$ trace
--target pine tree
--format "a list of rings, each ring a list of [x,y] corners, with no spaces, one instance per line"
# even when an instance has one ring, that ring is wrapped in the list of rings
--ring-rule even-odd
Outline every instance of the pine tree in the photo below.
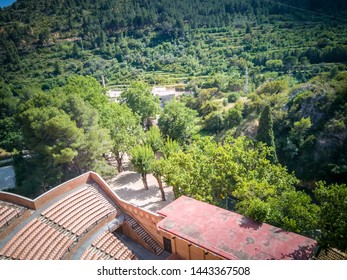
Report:
[[[262,112],[260,117],[258,131],[257,130],[256,140],[260,142],[262,142],[268,146],[273,148],[272,152],[269,156],[269,158],[272,163],[276,163],[278,162],[277,158],[275,145],[274,141],[273,124],[270,107],[267,105]]]

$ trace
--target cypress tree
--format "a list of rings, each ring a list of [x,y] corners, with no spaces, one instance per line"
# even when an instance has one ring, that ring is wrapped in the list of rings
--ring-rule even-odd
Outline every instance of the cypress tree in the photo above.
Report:
[[[269,159],[272,163],[276,163],[278,162],[277,158],[275,145],[274,140],[273,126],[273,122],[270,107],[267,105],[262,112],[260,117],[258,131],[257,130],[256,140],[264,143],[268,146],[272,148],[271,154],[269,155]]]

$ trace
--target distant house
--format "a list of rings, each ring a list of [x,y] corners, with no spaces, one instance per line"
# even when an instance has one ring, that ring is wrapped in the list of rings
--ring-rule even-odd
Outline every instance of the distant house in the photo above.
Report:
[[[122,92],[122,90],[121,90],[112,89],[108,91],[107,96],[112,100],[116,102],[118,102],[120,96]]]
[[[158,96],[161,102],[161,104],[163,107],[165,103],[170,101],[170,100],[174,99],[176,95],[176,91],[175,88],[159,87],[154,87],[153,86],[152,93],[154,96]]]
[[[157,96],[158,96],[160,101],[161,101],[161,106],[163,107],[165,103],[175,98],[176,94],[176,92],[175,88],[172,88],[155,86],[152,90],[152,95]],[[116,102],[118,102],[121,94],[124,90],[116,89],[110,89],[107,94],[108,97],[112,100]]]

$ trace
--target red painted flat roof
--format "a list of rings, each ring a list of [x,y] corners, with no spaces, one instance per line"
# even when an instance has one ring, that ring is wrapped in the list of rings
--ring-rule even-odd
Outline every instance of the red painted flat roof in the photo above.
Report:
[[[158,213],[166,217],[157,224],[161,229],[215,253],[227,259],[239,259],[243,260],[254,259],[309,259],[318,243],[314,240],[264,223],[260,224],[239,214],[184,196],[180,197],[158,212]]]

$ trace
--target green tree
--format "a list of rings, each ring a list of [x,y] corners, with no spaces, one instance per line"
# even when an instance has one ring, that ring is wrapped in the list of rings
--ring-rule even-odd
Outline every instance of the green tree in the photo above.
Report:
[[[0,82],[0,147],[4,148],[9,151],[16,149],[20,150],[23,146],[23,136],[21,132],[20,127],[16,119],[17,109],[20,101],[19,98],[15,97],[9,88],[4,83]]]
[[[14,65],[18,65],[19,64],[21,60],[17,49],[14,43],[11,40],[7,42],[4,45],[5,54],[7,62]]]
[[[318,207],[312,203],[308,195],[296,191],[294,186],[298,183],[297,178],[288,172],[286,168],[278,164],[272,164],[267,158],[271,152],[271,148],[262,143],[255,143],[242,137],[236,139],[228,137],[224,143],[217,143],[206,138],[194,143],[186,150],[172,153],[167,159],[163,177],[165,182],[173,187],[175,196],[187,195],[209,203],[224,206],[226,197],[231,196],[237,199],[236,210],[240,213],[260,222],[267,222],[288,230],[309,234],[316,228]]]
[[[206,116],[204,128],[205,130],[210,131],[216,133],[220,132],[224,127],[224,117],[222,112],[218,111],[217,112],[213,112]]]
[[[151,147],[155,155],[155,159],[152,164],[152,175],[157,179],[159,189],[161,193],[161,198],[163,202],[166,198],[163,186],[163,182],[162,177],[164,176],[166,168],[168,167],[166,159],[168,158],[171,153],[176,152],[180,150],[179,144],[175,141],[173,141],[168,137],[165,143],[164,143],[160,129],[156,126],[152,126],[150,130],[146,132],[145,137],[145,144]]]
[[[121,93],[121,102],[126,103],[131,110],[136,114],[140,116],[141,122],[144,126],[147,126],[149,117],[155,117],[160,111],[160,103],[158,97],[152,95],[151,91],[145,83],[141,82],[132,83],[129,88],[125,91]]]
[[[273,70],[277,71],[281,69],[282,69],[283,65],[283,64],[282,60],[278,59],[279,60],[275,59],[277,60],[270,60],[266,61],[266,66],[269,70]]]
[[[270,214],[267,220],[270,224],[276,225],[284,228],[287,230],[310,236],[313,236],[318,224],[319,206],[312,202],[311,198],[303,192],[295,190],[292,186],[290,189],[286,190],[277,197],[273,197],[268,200],[268,204],[271,210]]]
[[[188,108],[182,103],[175,100],[171,100],[173,101],[168,102],[158,120],[158,124],[164,136],[167,136],[174,140],[176,140],[181,143],[187,142],[191,135],[194,124],[194,121],[197,114],[194,110]]]
[[[343,251],[347,251],[347,188],[345,184],[332,184],[328,185],[324,182],[321,181],[317,183],[317,187],[314,193],[316,199],[317,199],[321,209],[319,217],[318,226],[321,230],[320,243],[323,248],[334,247]]]
[[[199,111],[201,116],[206,116],[212,113],[213,112],[218,111],[216,110],[220,109],[220,105],[215,102],[209,100],[205,102],[204,102],[201,107]]]
[[[262,112],[260,117],[258,131],[257,130],[256,140],[264,143],[272,149],[272,154],[271,152],[270,158],[273,163],[277,163],[277,158],[275,145],[274,141],[273,124],[272,118],[271,111],[269,106],[265,106],[265,107]]]
[[[25,111],[20,116],[22,123],[28,146],[35,152],[41,154],[50,155],[54,159],[55,163],[69,163],[77,154],[77,149],[81,144],[83,136],[83,131],[79,129],[66,113],[59,111],[59,109],[54,107],[48,107],[44,108],[32,108]]]
[[[58,173],[62,174],[56,183],[66,180],[89,170],[93,170],[104,175],[110,174],[107,164],[102,155],[111,148],[108,130],[100,129],[99,124],[98,112],[88,102],[83,100],[80,96],[72,93],[67,94],[63,91],[59,90],[48,93],[38,92],[33,94],[29,100],[20,106],[19,120],[24,134],[26,147],[32,152],[36,154],[38,159],[46,163],[47,169],[53,169]],[[53,173],[48,171],[43,172],[42,182],[49,182],[53,181],[44,174]],[[39,164],[38,168],[43,168]]]
[[[163,147],[162,152],[163,152],[163,156],[166,160],[167,159],[171,156],[169,155],[180,152],[182,149],[178,142],[174,140],[173,140],[169,137],[168,136]]]
[[[21,154],[19,154],[14,156],[14,166],[16,177],[16,188],[12,190],[15,193],[22,195],[26,197],[35,198],[42,193],[47,191],[48,187],[56,185],[58,182],[62,182],[64,176],[61,171],[57,166],[53,165],[51,159],[38,154],[34,156],[30,157],[24,159]]]
[[[169,185],[173,186],[173,191],[176,199],[177,198],[182,195],[192,196],[196,199],[210,203],[215,203],[216,201],[212,198],[211,190],[214,186],[211,182],[210,177],[207,175],[213,173],[209,171],[211,167],[208,163],[202,152],[199,153],[195,152],[196,147],[195,146],[191,148],[193,149],[186,152],[180,151],[176,153],[172,153],[167,160],[165,172],[163,176],[165,182]]]
[[[233,103],[235,102],[240,98],[240,94],[237,92],[234,92],[230,93],[227,97],[227,99],[229,103]]]
[[[274,81],[270,81],[265,83],[260,87],[257,89],[257,93],[260,94],[275,95],[286,91],[287,89],[288,91],[288,81],[286,80],[276,80]]]
[[[84,131],[90,131],[98,125],[99,116],[98,111],[94,108],[87,102],[82,99],[79,95],[74,95],[72,94],[66,95],[58,93],[57,97],[60,98],[61,105],[57,104],[60,108],[64,110],[76,124],[77,127],[83,128]]]
[[[244,213],[247,217],[251,217],[254,221],[256,221],[260,223],[267,220],[269,216],[270,212],[270,206],[265,202],[259,198],[256,197],[249,201],[245,210]],[[238,206],[239,208],[242,203],[241,201]]]
[[[243,118],[242,114],[243,106],[237,103],[234,108],[230,109],[226,114],[224,121],[224,125],[227,129],[235,127],[240,124]]]
[[[161,195],[161,199],[162,201],[166,201],[166,198],[163,186],[163,182],[162,177],[165,173],[165,168],[168,168],[164,159],[157,159],[153,161],[152,166],[152,171],[153,175],[156,179],[158,183],[158,185]]]
[[[154,153],[149,145],[136,145],[130,152],[131,158],[131,162],[133,166],[133,167],[141,176],[145,189],[148,190],[147,175],[147,174],[152,172],[152,166],[155,159]]]
[[[156,126],[152,126],[145,134],[145,143],[151,147],[154,153],[161,151],[164,145],[164,143],[160,129]]]
[[[291,139],[300,147],[301,147],[304,142],[305,139],[308,131],[311,127],[312,125],[310,117],[304,118],[304,117],[299,120],[300,121],[294,122],[293,127],[290,132]]]
[[[291,68],[297,64],[298,62],[298,58],[294,56],[288,56],[286,57],[285,57],[284,61],[283,61],[286,68],[290,69]]]
[[[140,125],[140,118],[136,115],[128,108],[126,104],[108,103],[103,106],[101,113],[101,125],[109,130],[110,135],[112,143],[112,151],[115,156],[117,162],[117,166],[118,172],[122,172],[124,170],[123,165],[123,161],[125,154],[129,152],[135,145],[140,143],[143,137],[143,131]]]
[[[113,175],[114,171],[107,163],[102,156],[112,148],[110,134],[107,127],[105,128],[102,127],[102,110],[110,103],[105,95],[101,86],[94,78],[90,77],[72,76],[64,87],[53,89],[51,95],[55,100],[50,103],[57,106],[70,116],[71,120],[75,122],[77,127],[83,129],[83,143],[79,149],[78,156],[74,159],[75,165],[79,167],[79,174],[91,170],[98,172],[106,176]]]
[[[63,69],[61,65],[57,60],[54,65],[54,74],[57,75],[61,75],[63,73]]]
[[[76,76],[70,76],[67,80],[67,84],[60,88],[55,88],[52,92],[56,95],[65,94],[63,95],[71,96],[76,95],[80,96],[83,100],[87,102],[100,112],[104,105],[109,102],[100,83],[94,78],[90,76],[80,76],[74,75]]]
[[[39,34],[39,40],[38,42],[40,46],[41,44],[41,46],[48,43],[50,35],[50,30],[47,28],[43,29]]]
[[[84,173],[91,170],[96,172],[100,174],[105,177],[112,177],[115,173],[113,169],[111,168],[103,157],[104,154],[109,151],[112,147],[112,143],[109,135],[109,131],[98,126],[96,126],[85,132],[83,144],[79,150],[75,162],[79,165],[80,169],[80,173]]]
[[[40,161],[46,162],[46,166],[45,169],[53,169],[55,172],[63,174],[60,180],[67,179],[73,174],[74,175],[78,174],[78,167],[72,163],[78,153],[78,149],[81,147],[83,139],[83,130],[78,128],[66,113],[62,112],[57,108],[53,107],[38,108],[34,107],[25,111],[20,115],[20,119],[22,126],[27,148],[33,153],[37,154]],[[39,181],[42,181],[41,185],[44,191],[47,186],[47,182],[52,182],[52,179],[45,176]]]

